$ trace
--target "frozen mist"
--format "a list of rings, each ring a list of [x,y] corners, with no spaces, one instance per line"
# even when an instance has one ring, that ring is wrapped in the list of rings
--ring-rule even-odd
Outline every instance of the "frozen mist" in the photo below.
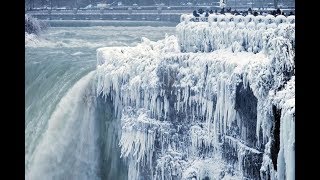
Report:
[[[44,175],[50,179],[129,179],[133,180],[148,179],[174,180],[179,179],[290,179],[295,179],[295,69],[295,25],[293,16],[275,18],[267,17],[209,16],[207,22],[191,22],[188,15],[181,15],[181,23],[176,26],[176,36],[167,36],[162,40],[154,41],[144,38],[138,45],[131,47],[106,47],[97,49],[97,63],[96,70],[90,73],[74,85],[63,98],[50,118],[48,127],[32,158],[30,170],[26,175],[27,179],[41,179]],[[49,137],[54,144],[47,144]]]

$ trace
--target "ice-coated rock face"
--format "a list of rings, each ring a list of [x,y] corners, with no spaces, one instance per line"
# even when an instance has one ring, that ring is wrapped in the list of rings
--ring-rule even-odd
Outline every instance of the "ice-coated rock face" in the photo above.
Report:
[[[217,17],[217,23],[209,15],[209,22],[182,22],[177,27],[177,37],[171,35],[160,41],[156,42],[143,38],[141,43],[135,47],[115,47],[101,48],[97,50],[97,68],[96,73],[97,93],[103,96],[111,98],[117,120],[121,126],[120,131],[119,146],[121,150],[121,156],[128,164],[128,179],[239,179],[243,178],[256,179],[294,179],[294,145],[295,141],[294,130],[294,120],[295,106],[294,102],[295,66],[294,62],[295,52],[294,25],[287,23],[279,23],[276,28],[262,27],[257,28],[261,21],[249,16],[231,26],[227,26],[232,18],[228,17]],[[180,18],[188,21],[189,16],[185,15]],[[204,53],[192,53],[200,51]],[[275,112],[273,107],[279,110]]]

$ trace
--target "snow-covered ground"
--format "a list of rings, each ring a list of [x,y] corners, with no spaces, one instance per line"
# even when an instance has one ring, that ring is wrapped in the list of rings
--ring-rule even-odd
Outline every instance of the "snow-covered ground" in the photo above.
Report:
[[[164,39],[156,42],[143,38],[141,43],[134,47],[113,47],[101,48],[97,50],[97,68],[96,73],[97,93],[106,96],[111,96],[119,122],[122,126],[120,143],[122,157],[128,159],[129,171],[128,179],[137,179],[141,176],[151,179],[201,179],[205,178],[214,179],[236,179],[243,178],[256,179],[258,174],[263,180],[268,176],[275,179],[294,179],[294,145],[295,141],[294,130],[295,113],[294,94],[295,89],[294,62],[295,52],[294,23],[277,23],[276,20],[270,24],[266,23],[259,25],[260,21],[254,22],[244,18],[244,22],[228,23],[224,21],[216,22],[209,20],[209,22],[181,22],[177,27],[177,36],[168,36]],[[274,150],[275,136],[275,121],[276,117],[272,110],[273,106],[281,110],[280,125],[280,141],[279,149]],[[273,159],[274,151],[278,153],[276,165]],[[241,93],[246,93],[253,96],[241,97]],[[224,147],[229,147],[230,151],[236,152],[226,152]],[[255,116],[246,120],[247,114]],[[240,107],[248,103],[249,107]],[[234,158],[225,159],[226,156]]]

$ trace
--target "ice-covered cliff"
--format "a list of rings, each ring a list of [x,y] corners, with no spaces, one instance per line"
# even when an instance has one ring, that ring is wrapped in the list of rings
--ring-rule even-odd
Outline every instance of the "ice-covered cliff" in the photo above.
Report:
[[[243,18],[222,16],[209,16],[208,22],[191,22],[185,14],[177,28],[177,36],[168,36],[164,39],[156,42],[143,38],[141,43],[134,47],[115,47],[101,48],[97,50],[97,68],[96,73],[97,93],[112,101],[117,121],[121,124],[117,141],[121,151],[121,157],[126,161],[129,179],[239,179],[243,178],[254,179],[294,179],[295,127],[295,40],[294,17],[282,19],[276,18],[269,21],[268,17]]]

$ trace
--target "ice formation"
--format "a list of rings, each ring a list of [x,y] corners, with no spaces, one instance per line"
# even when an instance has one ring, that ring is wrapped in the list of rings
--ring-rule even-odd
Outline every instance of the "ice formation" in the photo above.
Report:
[[[256,179],[294,179],[295,109],[295,40],[294,17],[230,16],[209,16],[208,22],[191,22],[192,17],[188,15],[181,15],[181,23],[177,25],[177,37],[168,35],[165,39],[155,42],[143,38],[141,43],[134,47],[115,47],[101,48],[97,50],[96,93],[105,97],[111,97],[117,119],[121,125],[119,145],[122,157],[128,162],[128,179],[237,179],[241,178]]]
[[[235,16],[233,15],[209,15],[208,22],[194,22],[190,21],[193,17],[187,14],[181,17],[181,22],[177,27],[177,34],[182,52],[210,52],[219,49],[230,48],[234,51],[245,51],[257,53],[264,49],[265,44],[263,44],[263,35],[265,31],[274,31],[287,28],[294,29],[294,16],[284,17],[286,16],[279,16],[275,17],[271,15],[263,16],[256,16],[249,15],[244,17],[240,15]],[[294,36],[294,30],[288,31],[288,36],[290,36],[290,41]],[[277,36],[277,33],[271,33]]]
[[[35,34],[37,35],[46,28],[47,28],[48,25],[45,23],[41,21],[40,21],[28,14],[25,14],[25,32],[29,34]]]
[[[25,14],[25,44],[28,45],[33,45],[38,44],[40,40],[39,39],[38,37],[42,31],[46,29],[48,26],[49,25],[45,23],[41,21],[40,21],[28,14]]]

